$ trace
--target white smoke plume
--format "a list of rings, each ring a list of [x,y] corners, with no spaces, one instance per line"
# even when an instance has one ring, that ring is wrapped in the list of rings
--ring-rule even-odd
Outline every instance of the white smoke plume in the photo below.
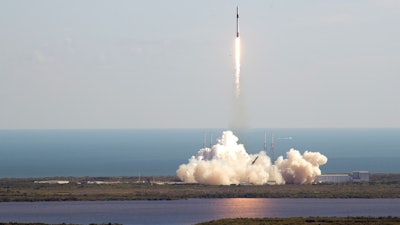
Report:
[[[287,153],[287,160],[280,156],[273,165],[264,150],[255,155],[247,153],[243,145],[238,143],[238,138],[230,131],[224,131],[221,137],[215,145],[210,148],[204,148],[199,150],[196,156],[192,156],[189,160],[188,164],[182,164],[176,172],[179,178],[183,181],[189,183],[197,183],[217,185],[222,185],[239,184],[245,182],[260,185],[272,182],[276,184],[295,183],[301,184],[313,182],[317,175],[321,174],[319,167],[327,162],[327,158],[318,152],[310,152],[306,151],[302,156],[299,151],[292,149]]]

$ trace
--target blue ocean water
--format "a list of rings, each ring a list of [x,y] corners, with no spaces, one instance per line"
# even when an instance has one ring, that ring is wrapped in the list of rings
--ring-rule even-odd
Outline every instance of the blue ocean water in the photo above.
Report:
[[[189,157],[196,154],[203,145],[203,137],[206,132],[208,146],[212,135],[212,143],[215,144],[223,129],[122,129],[120,130],[0,130],[0,177],[36,177],[59,176],[105,176],[174,175],[180,164],[186,163]],[[273,131],[275,139],[275,156],[284,155],[291,147],[303,152],[307,150],[320,152],[328,157],[328,163],[321,167],[322,173],[334,173],[349,172],[355,170],[367,170],[374,173],[383,172],[400,173],[400,129],[266,129],[251,129],[234,132],[249,153],[257,153],[263,149],[265,130],[268,135],[268,148],[271,142],[271,132]]]

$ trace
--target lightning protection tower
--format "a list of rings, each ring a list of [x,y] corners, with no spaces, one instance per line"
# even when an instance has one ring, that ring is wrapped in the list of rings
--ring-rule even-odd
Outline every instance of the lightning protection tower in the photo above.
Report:
[[[272,131],[271,138],[271,145],[270,149],[271,153],[271,160],[273,164],[275,160],[274,153],[274,135]]]
[[[206,148],[206,133],[204,130],[203,144],[203,148]]]
[[[267,131],[265,131],[264,134],[264,149],[263,149],[267,154]]]

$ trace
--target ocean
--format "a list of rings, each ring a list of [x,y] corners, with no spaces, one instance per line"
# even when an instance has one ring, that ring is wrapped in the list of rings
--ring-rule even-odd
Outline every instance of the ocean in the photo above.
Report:
[[[0,130],[0,178],[13,177],[17,178],[26,177],[83,176],[141,176],[175,175],[175,171],[202,147],[204,143],[204,133],[207,139],[205,145],[215,144],[224,129],[105,129],[103,130]],[[323,173],[345,173],[357,170],[364,170],[374,173],[400,173],[400,128],[391,129],[254,129],[242,130],[234,133],[250,154],[255,154],[264,149],[264,134],[266,130],[268,138],[266,143],[270,152],[271,137],[272,131],[274,136],[274,146],[275,158],[286,153],[291,147],[303,152],[307,150],[320,152],[328,157],[328,163],[320,167]]]

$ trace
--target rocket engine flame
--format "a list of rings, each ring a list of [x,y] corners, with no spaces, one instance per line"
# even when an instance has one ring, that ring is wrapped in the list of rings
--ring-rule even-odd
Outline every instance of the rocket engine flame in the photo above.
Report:
[[[319,167],[327,162],[327,158],[318,152],[310,152],[306,151],[302,156],[299,151],[292,149],[287,152],[287,160],[280,156],[273,165],[264,150],[255,155],[247,153],[243,145],[237,143],[239,139],[230,131],[224,131],[217,144],[209,148],[203,148],[199,150],[196,156],[192,156],[187,164],[182,164],[176,172],[178,177],[183,181],[189,183],[197,183],[217,185],[222,185],[239,184],[244,182],[259,185],[265,184],[272,181],[275,184],[296,183],[300,184],[311,183],[315,180],[316,176],[321,174]]]
[[[235,42],[235,82],[236,90],[235,94],[237,99],[240,95],[240,63],[241,59],[240,54],[241,54],[240,47],[240,37],[236,37]]]
[[[239,8],[237,5],[236,12],[236,30],[235,49],[235,83],[236,89],[235,94],[236,98],[239,98],[240,94],[240,44],[239,25]]]

